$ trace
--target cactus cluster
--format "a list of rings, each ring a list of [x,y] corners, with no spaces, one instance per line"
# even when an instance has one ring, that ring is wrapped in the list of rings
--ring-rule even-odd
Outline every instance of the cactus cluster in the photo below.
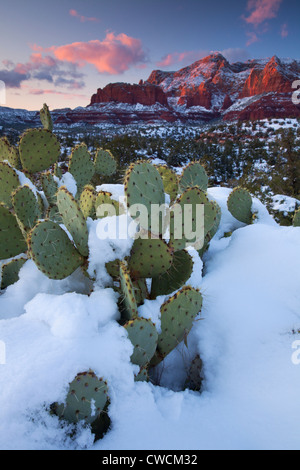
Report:
[[[187,344],[187,337],[197,316],[201,310],[203,301],[202,293],[187,283],[193,271],[193,259],[186,248],[193,247],[203,254],[218,229],[221,216],[220,208],[215,201],[211,201],[207,194],[208,178],[204,168],[197,162],[191,162],[179,176],[171,169],[161,165],[157,167],[148,161],[139,161],[129,166],[124,179],[124,185],[128,213],[136,222],[139,236],[134,240],[130,254],[124,259],[117,259],[105,265],[112,282],[107,284],[119,293],[120,325],[125,329],[133,347],[131,360],[138,368],[135,381],[148,380],[149,370],[157,365],[183,341]],[[116,215],[126,212],[126,208],[113,200],[110,193],[96,190],[91,181],[96,173],[106,177],[115,173],[117,168],[115,160],[110,152],[99,149],[93,158],[85,144],[77,145],[72,151],[69,159],[68,172],[74,176],[77,186],[75,197],[61,182],[62,173],[59,166],[60,144],[52,131],[53,125],[48,108],[45,104],[40,114],[43,128],[25,131],[13,153],[20,164],[17,169],[8,157],[12,155],[12,148],[4,139],[0,143],[0,179],[0,259],[4,261],[0,288],[4,289],[17,280],[19,271],[27,259],[31,258],[39,270],[51,279],[62,280],[81,268],[88,277],[89,250],[87,218],[97,219],[106,216],[100,208],[109,203],[115,210]],[[79,374],[71,383],[64,403],[52,405],[52,410],[60,417],[73,424],[83,419],[99,436],[108,423],[107,410],[109,403],[107,383],[89,371]],[[161,330],[148,318],[141,318],[139,308],[146,300],[151,302],[159,296],[165,297],[160,310]],[[188,220],[195,235],[194,239],[188,238],[184,232],[178,238],[175,212],[179,208],[182,216],[179,229],[184,229]],[[204,209],[201,234],[196,231],[197,206]],[[144,208],[148,214],[144,218],[142,213]],[[158,208],[159,219],[154,223]]]

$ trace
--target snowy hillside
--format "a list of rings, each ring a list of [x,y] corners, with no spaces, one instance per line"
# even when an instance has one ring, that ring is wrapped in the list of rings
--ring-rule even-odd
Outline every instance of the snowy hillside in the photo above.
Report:
[[[6,363],[1,365],[0,400],[0,448],[5,449],[214,449],[299,449],[297,417],[300,413],[299,390],[300,383],[298,346],[300,338],[299,294],[300,228],[278,226],[258,200],[254,200],[253,209],[259,214],[255,225],[246,226],[232,217],[227,208],[227,199],[231,190],[217,187],[209,189],[209,196],[217,201],[222,210],[221,225],[202,263],[195,251],[194,271],[188,283],[201,289],[204,301],[202,312],[196,320],[187,341],[188,348],[182,343],[165,361],[159,385],[133,381],[138,368],[129,361],[133,350],[124,328],[117,324],[116,294],[110,289],[103,289],[101,275],[91,296],[85,296],[86,280],[77,273],[62,281],[52,281],[42,274],[31,260],[24,265],[17,283],[7,288],[0,296],[0,340],[6,344]],[[111,428],[103,439],[94,444],[91,431],[81,426],[73,437],[68,434],[68,426],[47,411],[48,404],[64,399],[68,384],[78,372],[91,368],[107,380],[109,388]],[[116,256],[125,256],[130,252],[131,241],[100,242],[95,235],[97,221],[90,221],[89,246],[100,273],[104,271],[104,263]],[[186,370],[195,354],[200,354],[204,364],[202,393],[181,389]],[[159,321],[159,309],[163,299],[159,298],[138,309],[140,313],[150,312],[151,317]],[[122,187],[116,187],[117,195],[122,194]],[[233,231],[229,238],[223,235]]]

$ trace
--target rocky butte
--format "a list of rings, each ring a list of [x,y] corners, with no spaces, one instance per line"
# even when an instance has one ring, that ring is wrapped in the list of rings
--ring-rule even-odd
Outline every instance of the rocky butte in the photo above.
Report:
[[[90,103],[86,108],[66,109],[52,111],[53,120],[57,124],[62,123],[66,124],[81,123],[97,124],[103,122],[119,124],[127,124],[135,122],[146,122],[150,123],[160,121],[177,122],[207,122],[218,119],[227,120],[252,120],[268,118],[300,118],[300,105],[293,103],[294,82],[300,80],[300,61],[289,59],[280,59],[275,56],[269,59],[249,60],[245,62],[229,63],[221,53],[212,54],[178,71],[169,72],[158,70],[153,71],[145,82],[141,80],[138,84],[112,83],[97,91],[92,97]]]

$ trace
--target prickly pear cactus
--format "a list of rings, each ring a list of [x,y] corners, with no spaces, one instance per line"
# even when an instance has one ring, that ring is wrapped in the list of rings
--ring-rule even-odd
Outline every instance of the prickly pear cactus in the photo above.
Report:
[[[111,176],[116,173],[117,169],[117,164],[112,154],[109,150],[98,149],[97,153],[96,154],[94,163],[95,167],[95,173],[104,176]]]
[[[91,425],[105,413],[109,402],[107,382],[101,378],[97,378],[94,372],[88,371],[77,375],[74,380],[70,383],[68,393],[64,404],[57,404],[54,408],[56,415],[70,423],[76,424],[80,421],[84,420],[86,424]]]
[[[151,298],[154,299],[158,296],[163,295],[167,295],[171,294],[177,290],[181,287],[186,284],[190,277],[193,271],[193,260],[187,251],[183,250],[175,253],[174,254],[172,265],[168,271],[152,279],[151,294]]]
[[[82,256],[87,257],[89,254],[88,240],[89,236],[88,230],[85,218],[83,214],[80,209],[79,205],[76,201],[72,195],[65,187],[61,187],[57,193],[57,206],[65,226],[70,233],[76,246],[78,250]]]
[[[201,190],[197,188],[190,188],[185,191],[176,201],[174,205],[171,209],[170,222],[170,245],[175,251],[179,251],[189,246],[193,246],[199,251],[203,246],[206,234],[213,228],[218,216],[218,206],[213,202],[209,201],[205,193]],[[178,215],[177,208],[181,209],[181,219]],[[199,211],[203,205],[204,215]]]
[[[157,165],[156,167],[161,177],[162,177],[164,189],[165,193],[169,195],[170,197],[170,202],[172,203],[176,198],[179,192],[179,183],[177,174],[170,168],[168,166],[164,165]]]
[[[86,219],[89,217],[95,218],[95,207],[96,195],[95,188],[91,185],[86,185],[83,189],[83,190],[80,196],[79,203],[80,208],[83,214]]]
[[[2,266],[1,279],[1,288],[2,290],[7,288],[8,286],[12,285],[17,282],[19,278],[19,274],[20,270],[27,260],[27,258],[18,258],[13,260],[12,260]]]
[[[300,227],[300,209],[296,211],[294,216],[293,223],[294,227]]]
[[[46,129],[31,129],[26,131],[21,138],[19,146],[20,157],[23,169],[31,173],[35,173],[49,169],[53,164],[57,162],[60,156],[60,144],[56,136]]]
[[[170,269],[173,261],[173,253],[165,241],[160,239],[137,239],[134,243],[131,252],[128,265],[130,271],[133,279],[146,278],[151,278],[156,277]]]
[[[133,285],[127,265],[124,261],[120,263],[120,277],[121,291],[122,293],[125,312],[122,315],[122,319],[126,321],[130,320],[138,316],[138,308]]]
[[[158,336],[157,330],[155,326],[152,321],[147,319],[141,318],[135,318],[124,325],[125,328],[128,334],[128,336],[134,347],[134,351],[131,357],[131,362],[142,367],[143,367],[149,364],[157,348]]]
[[[0,162],[0,202],[4,203],[8,208],[12,208],[12,204],[11,195],[13,191],[15,191],[20,184],[19,178],[16,172],[8,163],[4,162]]]
[[[103,191],[99,191],[96,196],[95,201],[96,218],[102,218],[107,216],[108,215],[114,215],[118,216],[122,214],[124,211],[122,207],[121,208],[120,203],[112,199],[112,194],[109,192]],[[106,206],[110,206],[109,209],[109,214],[108,212],[104,210]]]
[[[227,202],[228,208],[231,214],[238,220],[243,223],[247,224],[251,224],[253,219],[252,208],[252,198],[249,192],[245,189],[238,187],[233,190],[230,195]]]
[[[51,206],[57,205],[56,204],[56,194],[58,190],[58,185],[54,178],[53,174],[50,172],[46,172],[41,174],[41,183],[43,191],[50,205]]]
[[[208,177],[206,172],[203,166],[198,162],[190,162],[184,169],[180,178],[179,186],[180,188],[180,192],[184,192],[189,188],[197,187],[206,193],[208,186]]]
[[[40,111],[40,116],[41,122],[44,128],[52,132],[53,130],[53,124],[50,112],[48,107],[47,104],[44,104],[42,109]]]
[[[72,151],[70,158],[69,167],[69,171],[73,176],[76,181],[78,188],[78,193],[80,194],[82,190],[91,180],[94,175],[95,171],[94,163],[92,162],[90,153],[89,153],[86,145],[83,143],[76,146]]]
[[[128,170],[125,177],[125,194],[127,198],[127,203],[130,214],[134,220],[141,215],[138,210],[139,206],[141,209],[146,208],[146,216],[140,218],[140,222],[141,228],[150,231],[155,234],[162,234],[162,227],[152,227],[151,218],[153,207],[154,204],[160,206],[165,204],[165,193],[162,179],[158,171],[154,166],[147,162],[138,162],[131,165]]]
[[[85,260],[76,249],[70,240],[66,232],[56,223],[49,220],[41,221],[32,229],[28,236],[28,246],[31,257],[39,269],[47,276],[51,279],[60,280],[64,279],[72,274],[76,269],[84,264]]]
[[[159,336],[157,350],[151,364],[155,365],[162,361],[165,357],[183,341],[187,342],[187,337],[192,327],[194,321],[199,312],[201,311],[203,299],[199,290],[191,288],[190,286],[185,286],[172,297],[168,299],[166,303],[161,306],[161,333]]]
[[[27,250],[27,245],[25,241],[21,230],[19,226],[16,218],[5,205],[0,203],[0,259],[5,260],[26,252]]]
[[[7,138],[8,137],[3,137],[1,138],[0,139],[0,162],[5,161],[9,161],[10,149],[10,143]]]
[[[15,213],[18,219],[25,231],[32,229],[36,224],[40,216],[40,212],[38,203],[37,199],[35,195],[29,186],[25,185],[17,188],[12,194],[12,202]]]

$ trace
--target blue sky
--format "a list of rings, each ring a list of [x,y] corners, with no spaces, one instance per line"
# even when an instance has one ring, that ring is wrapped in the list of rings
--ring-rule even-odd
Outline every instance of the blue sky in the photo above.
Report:
[[[121,81],[136,83],[141,79],[146,79],[153,69],[177,70],[207,55],[212,51],[221,51],[230,62],[235,61],[276,56],[300,59],[299,49],[300,37],[299,28],[300,0],[234,0],[225,2],[193,0],[126,0],[53,0],[49,2],[11,0],[1,5],[0,29],[2,38],[0,53],[0,79],[6,83],[7,98],[6,105],[15,108],[39,109],[45,101],[52,108],[86,106],[95,91],[109,83]]]

